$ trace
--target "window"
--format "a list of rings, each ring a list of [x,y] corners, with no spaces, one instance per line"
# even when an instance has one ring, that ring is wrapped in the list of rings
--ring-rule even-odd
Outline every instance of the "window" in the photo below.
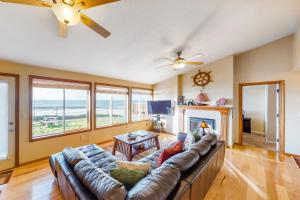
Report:
[[[31,128],[32,140],[42,138],[71,133],[91,130],[90,119],[90,115],[91,83],[71,81],[31,76],[30,78],[31,84]]]
[[[128,88],[126,87],[110,86],[111,85],[96,84],[95,88],[96,94],[95,93],[96,99],[96,109],[95,113],[96,117],[96,122],[95,124],[96,128],[106,127],[120,124],[124,124],[128,123]]]
[[[152,90],[142,89],[137,89],[133,88],[132,91],[132,109],[131,118],[133,122],[144,120],[148,120],[149,118],[147,102],[152,100]]]

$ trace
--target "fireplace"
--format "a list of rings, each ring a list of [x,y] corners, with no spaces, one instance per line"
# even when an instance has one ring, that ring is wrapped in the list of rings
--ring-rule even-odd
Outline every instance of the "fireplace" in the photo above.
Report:
[[[193,117],[189,117],[189,122],[190,126],[189,130],[191,133],[195,131],[195,129],[197,129],[202,121],[205,121],[209,127],[211,132],[215,132],[216,128],[216,120],[214,119],[205,118]]]

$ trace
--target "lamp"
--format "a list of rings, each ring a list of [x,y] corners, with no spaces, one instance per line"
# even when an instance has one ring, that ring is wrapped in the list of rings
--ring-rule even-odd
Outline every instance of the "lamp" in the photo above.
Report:
[[[74,25],[78,23],[79,23],[81,18],[77,8],[74,6],[72,6],[62,2],[55,4],[52,7],[52,9],[58,20],[68,25]]]
[[[205,121],[203,120],[200,124],[200,129],[201,127],[203,131],[202,135],[203,134],[204,137],[206,135],[205,130],[205,128],[209,128],[209,127]]]

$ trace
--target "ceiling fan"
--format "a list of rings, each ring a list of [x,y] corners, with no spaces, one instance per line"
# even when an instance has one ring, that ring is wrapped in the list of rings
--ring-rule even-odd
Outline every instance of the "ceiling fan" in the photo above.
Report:
[[[8,3],[22,4],[34,6],[44,7],[51,8],[57,18],[59,22],[59,30],[58,32],[61,37],[67,37],[67,27],[75,25],[81,22],[102,36],[102,37],[107,38],[111,33],[81,12],[83,10],[105,4],[114,2],[120,0],[52,0],[52,3],[46,1],[38,0],[0,0],[0,1]]]
[[[192,59],[198,56],[204,57],[202,56],[205,56],[201,53],[199,53],[187,58],[183,58],[182,55],[183,52],[181,51],[179,51],[175,54],[178,56],[174,59],[168,58],[162,58],[169,61],[170,62],[169,64],[156,67],[156,68],[160,68],[170,66],[172,66],[174,70],[178,70],[182,69],[187,65],[200,65],[205,63],[203,62],[199,62],[189,61]]]

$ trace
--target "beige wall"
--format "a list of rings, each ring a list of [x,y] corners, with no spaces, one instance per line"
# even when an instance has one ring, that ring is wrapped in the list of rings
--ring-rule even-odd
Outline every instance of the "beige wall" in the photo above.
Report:
[[[234,67],[233,62],[233,56],[229,56],[213,63],[202,66],[190,72],[182,74],[156,84],[153,86],[154,92],[154,100],[164,100],[169,99],[174,102],[174,115],[166,116],[166,121],[167,125],[166,130],[167,132],[176,133],[178,132],[178,123],[177,100],[178,96],[181,95],[185,96],[186,99],[195,99],[200,92],[202,88],[198,86],[193,87],[193,81],[191,77],[198,73],[199,69],[206,72],[211,71],[212,78],[213,82],[207,85],[204,90],[209,96],[211,101],[214,102],[220,98],[225,98],[229,99],[229,104],[232,103],[233,95],[233,71]]]
[[[151,124],[148,122],[143,122],[109,128],[78,134],[71,135],[33,142],[29,142],[29,79],[28,75],[35,75],[59,78],[78,80],[114,84],[147,88],[152,88],[152,86],[133,82],[114,79],[71,72],[34,67],[0,60],[0,72],[20,74],[20,147],[20,163],[23,163],[48,156],[56,152],[60,151],[67,146],[74,146],[74,147],[92,143],[98,143],[112,139],[113,136],[118,134],[141,129],[149,129]]]
[[[250,118],[251,118],[251,131],[254,133],[265,135],[265,128],[266,98],[266,86],[264,85],[260,85],[258,86],[244,86],[243,89],[243,109],[245,113],[245,117]]]
[[[294,37],[292,36],[287,37],[256,49],[246,52],[235,57],[235,72],[236,80],[235,87],[239,86],[238,83],[249,82],[269,81],[276,80],[286,80],[285,101],[286,99],[285,108],[286,109],[285,116],[285,150],[287,153],[300,154],[300,150],[299,146],[300,142],[299,132],[300,112],[300,72],[293,70],[293,47]],[[235,141],[238,141],[238,123],[234,123],[235,129]],[[234,104],[237,109],[238,107],[238,93],[236,91]],[[238,115],[238,110],[235,109],[235,119]]]
[[[192,86],[194,85],[192,77],[197,74],[199,69],[206,72],[211,71],[211,77],[213,81],[206,86],[204,90],[208,95],[211,101],[215,103],[217,99],[224,98],[229,99],[229,103],[232,104],[233,94],[233,56],[229,56],[212,63],[205,65],[190,72],[186,73],[182,75],[182,92],[186,99],[195,99],[202,89],[202,87],[196,86]]]

